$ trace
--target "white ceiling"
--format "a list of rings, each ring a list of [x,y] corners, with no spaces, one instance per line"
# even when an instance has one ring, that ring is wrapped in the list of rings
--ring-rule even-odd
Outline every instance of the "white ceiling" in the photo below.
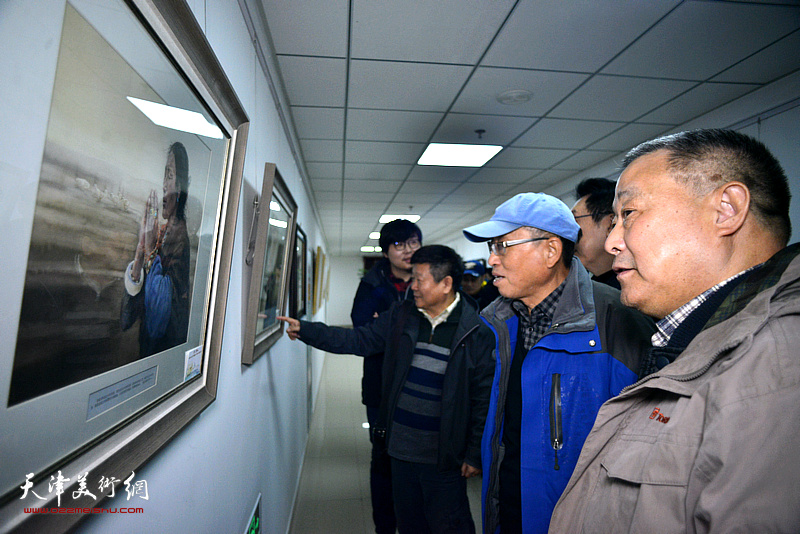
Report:
[[[622,153],[636,144],[673,128],[800,69],[800,6],[797,1],[614,0],[261,0],[279,71],[277,77],[290,107],[289,116],[331,255],[357,254],[361,245],[377,243],[368,239],[369,232],[380,229],[379,216],[385,213],[418,213],[427,244],[450,238],[462,228],[491,216],[496,206],[517,192],[542,190]],[[482,169],[415,166],[428,142],[500,144],[506,147]],[[500,104],[497,95],[517,88],[532,92],[531,101],[516,105]]]

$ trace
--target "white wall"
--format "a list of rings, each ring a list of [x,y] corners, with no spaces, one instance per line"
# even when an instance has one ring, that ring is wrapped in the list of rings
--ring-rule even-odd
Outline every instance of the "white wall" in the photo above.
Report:
[[[330,274],[331,278],[327,308],[327,319],[329,324],[340,326],[353,326],[350,316],[353,300],[360,282],[363,266],[363,260],[361,256],[341,256],[330,258],[331,269]]]

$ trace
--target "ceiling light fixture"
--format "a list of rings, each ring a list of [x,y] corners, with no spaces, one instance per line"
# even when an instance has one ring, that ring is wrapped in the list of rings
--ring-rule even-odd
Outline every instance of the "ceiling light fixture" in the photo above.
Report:
[[[128,96],[126,98],[156,125],[203,136],[219,139],[223,138],[222,131],[216,126],[212,124],[201,114],[196,112],[165,105]]]
[[[368,253],[375,252],[375,247],[371,246],[362,246],[360,249],[360,251],[364,253]]]
[[[391,214],[385,214],[379,217],[379,224],[385,224],[394,220],[399,219],[404,219],[409,221],[415,224],[421,217],[420,215],[408,214],[395,215]]]
[[[499,152],[504,147],[495,145],[454,144],[435,143],[430,143],[418,161],[417,165],[436,166],[481,167]]]
[[[526,90],[519,89],[517,90],[510,90],[502,93],[497,96],[497,101],[502,104],[507,105],[517,105],[525,103],[531,100],[532,96],[533,96],[531,92]]]
[[[374,231],[376,232],[371,232],[369,235],[369,239],[376,240],[380,239],[380,232]]]

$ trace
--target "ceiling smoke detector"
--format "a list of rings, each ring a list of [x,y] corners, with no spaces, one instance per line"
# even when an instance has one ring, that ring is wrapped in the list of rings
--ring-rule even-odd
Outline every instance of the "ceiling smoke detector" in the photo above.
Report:
[[[510,90],[502,93],[497,96],[497,101],[506,105],[519,105],[528,102],[532,97],[532,92],[525,90],[519,89],[517,90]]]

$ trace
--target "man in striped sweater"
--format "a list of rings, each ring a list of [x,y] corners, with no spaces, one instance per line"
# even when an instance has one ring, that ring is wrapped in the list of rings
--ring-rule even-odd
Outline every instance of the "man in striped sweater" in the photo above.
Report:
[[[383,350],[384,355],[381,407],[373,438],[384,441],[391,459],[392,482],[399,533],[452,532],[475,533],[466,491],[466,478],[481,474],[480,443],[487,411],[494,366],[492,355],[494,335],[480,319],[473,303],[458,292],[464,268],[461,258],[449,247],[433,245],[420,248],[412,257],[414,301],[397,302],[372,323],[353,329],[339,328],[281,317],[288,324],[287,333],[292,338],[329,352],[364,356]]]

